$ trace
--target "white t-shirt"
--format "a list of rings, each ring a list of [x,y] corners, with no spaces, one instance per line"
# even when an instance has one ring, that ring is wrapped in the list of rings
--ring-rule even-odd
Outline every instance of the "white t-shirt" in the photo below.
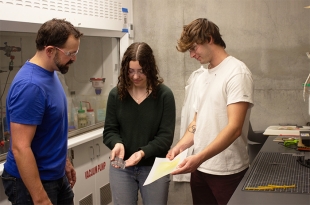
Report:
[[[250,112],[253,105],[253,100],[254,86],[251,72],[243,62],[231,56],[230,56],[225,59],[217,66],[201,74],[197,80],[195,89],[196,91],[194,103],[194,109],[197,113],[196,130],[194,137],[194,155],[200,152],[214,140],[217,136],[228,124],[227,107],[230,104],[240,102],[247,102],[251,103],[247,112],[243,127],[241,136],[236,139],[229,147],[220,153],[201,164],[198,168],[199,171],[206,173],[218,175],[228,175],[240,172],[248,167],[249,163],[249,159],[247,149],[247,137],[249,125]]]
[[[194,97],[193,96],[194,94],[195,84],[198,77],[200,75],[207,70],[202,65],[200,68],[192,72],[190,76],[187,81],[185,88],[185,95],[181,113],[180,134],[180,139],[184,136],[184,132],[185,133],[188,126],[193,120],[195,113],[193,106]],[[189,182],[190,180],[190,173],[186,173],[188,174],[183,174],[173,175],[173,181],[178,181]],[[188,150],[187,156],[188,156],[192,155],[193,151],[193,146],[191,146]]]

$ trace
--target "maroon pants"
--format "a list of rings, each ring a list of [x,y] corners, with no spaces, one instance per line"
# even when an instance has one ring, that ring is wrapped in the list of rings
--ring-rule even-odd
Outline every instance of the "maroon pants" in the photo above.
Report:
[[[228,175],[213,175],[204,173],[197,170],[191,174],[191,178],[190,183],[192,195],[193,203],[195,205],[223,205],[227,204],[232,195],[242,179],[247,170],[247,169],[236,174]]]

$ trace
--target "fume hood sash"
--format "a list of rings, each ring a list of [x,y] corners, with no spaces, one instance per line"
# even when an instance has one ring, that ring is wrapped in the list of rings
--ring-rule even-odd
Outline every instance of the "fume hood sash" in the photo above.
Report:
[[[35,0],[12,0],[8,1],[0,1],[1,12],[0,13],[0,31],[27,32],[36,33],[39,27],[45,22],[53,18],[59,18],[68,20],[82,32],[86,35],[91,36],[122,37],[125,33],[123,32],[125,20],[123,10],[129,7],[131,1],[125,0],[47,0],[43,1]]]

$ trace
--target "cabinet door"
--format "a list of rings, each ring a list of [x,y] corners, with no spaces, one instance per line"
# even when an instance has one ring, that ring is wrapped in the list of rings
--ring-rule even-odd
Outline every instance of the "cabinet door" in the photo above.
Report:
[[[101,205],[113,204],[112,203],[112,198],[109,181],[109,172],[110,162],[109,158],[110,154],[110,149],[105,146],[102,141],[102,136],[101,138],[95,139],[94,142],[95,158],[94,162],[97,167],[97,172],[95,176],[96,180],[95,181],[95,188],[96,204]]]
[[[82,205],[85,204],[92,205],[90,204],[95,204],[95,180],[96,166],[94,162],[95,150],[93,145],[93,141],[91,141],[75,147],[74,147],[69,150],[69,155],[73,153],[73,165],[76,171],[77,179],[76,183],[73,189],[75,195],[74,199],[74,203]]]
[[[109,170],[110,162],[109,158],[110,154],[110,150],[103,144],[102,139],[103,138],[99,138],[83,144],[76,147],[71,148],[69,151],[69,155],[73,153],[73,164],[75,168],[77,175],[77,181],[73,189],[75,196],[74,200],[75,204],[84,205],[105,205],[112,204],[112,199],[109,181]]]
[[[6,196],[4,188],[2,182],[0,182],[0,205],[11,205],[11,202],[9,201],[7,196]],[[1,172],[0,174],[2,174]]]

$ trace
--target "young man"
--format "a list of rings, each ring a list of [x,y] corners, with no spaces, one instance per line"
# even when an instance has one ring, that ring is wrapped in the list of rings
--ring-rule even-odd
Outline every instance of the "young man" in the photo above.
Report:
[[[249,164],[249,159],[247,151],[247,136],[249,125],[250,111],[253,104],[253,97],[254,87],[251,73],[245,64],[239,60],[231,56],[225,51],[226,45],[222,38],[217,25],[206,19],[196,19],[188,25],[184,27],[181,37],[178,42],[177,49],[181,52],[189,51],[191,57],[196,59],[202,64],[208,64],[208,70],[200,75],[194,89],[194,100],[193,107],[195,111],[195,115],[193,120],[188,127],[182,139],[168,152],[167,157],[171,159],[184,150],[194,144],[194,150],[193,155],[188,157],[180,164],[179,169],[171,174],[176,174],[191,173],[191,186],[193,201],[194,204],[227,204],[231,196],[246,172]]]
[[[3,185],[10,201],[15,204],[73,204],[73,194],[72,189],[76,180],[76,174],[74,169],[67,157],[67,138],[68,132],[67,103],[65,94],[61,84],[55,71],[59,71],[64,74],[68,71],[69,65],[75,61],[79,49],[81,33],[70,23],[64,20],[57,19],[53,19],[44,23],[40,28],[37,34],[36,41],[36,46],[37,50],[34,56],[23,65],[14,78],[7,96],[6,107],[6,116],[11,136],[9,149],[2,176]]]

